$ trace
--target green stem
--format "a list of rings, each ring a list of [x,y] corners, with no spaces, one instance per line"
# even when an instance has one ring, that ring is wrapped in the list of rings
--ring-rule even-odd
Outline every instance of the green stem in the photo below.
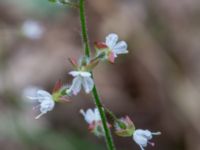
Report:
[[[86,56],[90,57],[90,49],[88,36],[86,22],[85,12],[85,8],[84,6],[85,0],[80,0],[79,5],[80,11],[79,9],[80,13],[80,18],[82,33],[82,38],[84,47],[85,53]]]
[[[109,127],[107,125],[107,119],[103,108],[97,91],[95,84],[94,87],[92,91],[96,106],[98,108],[101,118],[103,126],[105,132],[105,136],[107,145],[107,148],[110,150],[115,150],[115,147],[112,137]]]
[[[99,111],[103,126],[105,133],[105,138],[107,145],[108,150],[115,150],[115,148],[113,140],[109,127],[107,125],[107,119],[103,108],[97,91],[96,86],[95,84],[92,92],[94,98],[95,104],[96,106]],[[90,49],[88,36],[86,22],[85,14],[85,10],[84,3],[85,5],[85,0],[81,0],[79,1],[80,13],[80,17],[82,32],[82,37],[85,53],[86,56],[90,57]]]

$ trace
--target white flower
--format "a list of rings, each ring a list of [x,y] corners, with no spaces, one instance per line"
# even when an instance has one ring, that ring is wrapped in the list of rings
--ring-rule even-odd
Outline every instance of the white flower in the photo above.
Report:
[[[27,20],[23,23],[22,28],[22,33],[27,37],[31,39],[37,39],[41,38],[42,35],[44,31],[44,29],[37,21],[31,20]]]
[[[114,55],[114,57],[118,57],[116,56],[120,54],[124,54],[128,53],[127,47],[128,47],[126,42],[125,41],[121,41],[117,42],[118,40],[118,35],[114,33],[110,33],[106,38],[106,41],[105,42],[108,47],[112,52]]]
[[[162,133],[160,132],[151,132],[148,130],[137,129],[137,131],[136,129],[133,135],[133,140],[140,146],[141,150],[144,150],[144,147],[148,146],[146,145],[149,144],[153,146],[156,144],[153,143],[148,141],[152,139],[153,135],[159,135]]]
[[[100,115],[98,110],[96,107],[94,110],[90,109],[88,109],[85,113],[84,110],[81,109],[80,112],[84,117],[85,121],[89,124],[96,123],[100,121],[101,121]]]
[[[28,95],[26,95],[26,97],[32,100],[39,102],[39,106],[38,104],[35,108],[34,106],[34,109],[39,107],[40,111],[40,114],[35,118],[37,119],[41,117],[41,116],[45,114],[49,111],[53,110],[53,109],[55,105],[55,103],[53,99],[51,94],[46,91],[42,90],[37,90],[34,94],[26,91],[26,93],[30,94]]]
[[[91,74],[90,72],[82,71],[72,71],[68,73],[74,77],[74,78],[72,82],[72,83],[71,87],[67,90],[67,93],[71,93],[71,92],[75,95],[76,95],[80,92],[81,88],[82,85],[86,93],[88,93],[93,89],[94,85],[93,79],[91,78]]]

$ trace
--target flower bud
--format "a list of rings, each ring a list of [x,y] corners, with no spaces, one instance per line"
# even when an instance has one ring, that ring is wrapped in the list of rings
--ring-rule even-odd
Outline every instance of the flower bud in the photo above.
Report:
[[[124,137],[128,137],[132,136],[135,129],[135,127],[133,123],[129,117],[127,116],[124,118],[122,118],[115,122],[115,131],[116,129],[115,133],[119,136]]]

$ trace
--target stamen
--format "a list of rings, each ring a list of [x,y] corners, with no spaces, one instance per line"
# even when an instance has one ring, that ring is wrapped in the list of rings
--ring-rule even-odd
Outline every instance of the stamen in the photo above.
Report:
[[[35,118],[35,119],[39,119],[41,116],[45,114],[46,113],[41,113],[36,117]]]
[[[139,145],[141,149],[141,150],[145,150],[144,149],[141,145]]]
[[[151,132],[152,135],[161,135],[161,132]]]
[[[37,100],[39,98],[37,97],[28,96],[26,97],[32,100]]]
[[[154,147],[155,145],[155,143],[151,142],[148,141],[149,144]]]

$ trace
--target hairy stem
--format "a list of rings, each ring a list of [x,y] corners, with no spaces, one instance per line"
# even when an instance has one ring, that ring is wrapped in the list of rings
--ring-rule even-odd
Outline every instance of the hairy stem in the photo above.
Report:
[[[86,56],[90,57],[90,49],[88,36],[86,22],[85,12],[85,8],[84,3],[85,5],[85,0],[80,0],[79,5],[80,11],[79,9],[80,13],[80,18],[82,33],[82,38],[84,47],[85,53]]]
[[[114,145],[113,140],[109,127],[107,125],[107,119],[103,108],[97,91],[96,86],[95,84],[92,92],[94,98],[95,104],[99,111],[101,118],[103,126],[105,133],[105,138],[107,145],[108,150],[115,150],[115,146]],[[80,13],[80,17],[82,33],[82,38],[84,47],[85,55],[89,57],[90,57],[90,49],[88,36],[86,23],[85,12],[85,8],[84,3],[85,5],[85,0],[81,0],[79,1]]]
[[[103,109],[99,96],[95,85],[92,91],[95,102],[96,105],[100,113],[101,118],[103,126],[105,133],[105,137],[107,145],[107,148],[110,150],[115,150],[115,147],[112,137],[109,127],[107,125],[107,121],[104,109]]]

